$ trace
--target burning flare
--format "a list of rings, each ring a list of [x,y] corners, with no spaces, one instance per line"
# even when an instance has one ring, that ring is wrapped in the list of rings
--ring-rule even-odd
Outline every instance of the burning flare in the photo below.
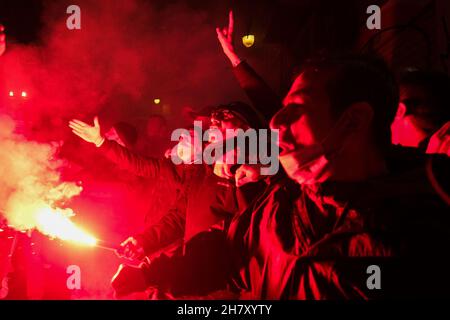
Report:
[[[69,241],[84,245],[95,246],[98,240],[75,225],[69,218],[74,215],[72,209],[53,209],[49,207],[44,207],[36,212],[36,228],[44,234],[49,236],[58,238],[65,241]]]
[[[22,136],[14,133],[15,123],[10,117],[0,116],[0,208],[11,227],[21,231],[36,229],[48,236],[87,245],[94,246],[98,243],[96,239],[78,227],[69,219],[75,215],[71,209],[62,209],[65,203],[82,192],[82,188],[73,182],[61,182],[59,169],[64,166],[63,162],[55,159],[56,146],[51,144],[44,144],[28,141]]]

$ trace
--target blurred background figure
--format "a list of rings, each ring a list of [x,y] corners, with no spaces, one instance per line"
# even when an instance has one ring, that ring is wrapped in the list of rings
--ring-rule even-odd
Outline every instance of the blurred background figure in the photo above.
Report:
[[[424,151],[427,150],[431,136],[436,133],[439,129],[444,128],[440,133],[445,136],[445,132],[444,124],[450,120],[450,83],[448,75],[439,72],[412,70],[402,74],[399,81],[400,89],[400,99],[398,109],[394,121],[391,126],[392,136],[392,143],[408,147],[412,147],[419,148]],[[434,148],[435,153],[439,151],[439,146],[438,149]]]
[[[169,146],[170,139],[168,125],[167,121],[165,117],[161,115],[154,114],[149,116],[144,126],[144,133],[142,139],[139,140],[136,147],[136,150],[139,154],[150,157],[161,157]]]
[[[5,31],[5,27],[0,23],[0,55],[1,57],[6,50],[6,36],[4,32]]]

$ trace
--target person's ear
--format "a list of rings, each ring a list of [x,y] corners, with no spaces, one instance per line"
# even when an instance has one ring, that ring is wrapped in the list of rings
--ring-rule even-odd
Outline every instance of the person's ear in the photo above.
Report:
[[[399,103],[398,108],[396,113],[395,118],[399,118],[399,119],[403,118],[406,114],[407,110],[406,105],[403,103]]]
[[[351,105],[345,112],[345,122],[344,126],[349,133],[357,133],[365,131],[370,127],[373,120],[374,115],[374,111],[372,107],[369,103],[365,102],[356,102]]]

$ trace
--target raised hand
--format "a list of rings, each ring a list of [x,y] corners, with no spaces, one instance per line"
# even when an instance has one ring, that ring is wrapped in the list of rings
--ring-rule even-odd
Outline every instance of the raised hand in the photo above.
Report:
[[[233,42],[234,30],[234,20],[233,13],[231,10],[229,13],[229,18],[228,27],[221,28],[217,27],[216,30],[217,36],[220,43],[225,54],[231,62],[233,66],[237,66],[242,60],[236,54]]]
[[[99,120],[98,122],[98,117],[94,117],[94,125],[92,126],[79,120],[75,119],[69,122],[69,126],[74,134],[78,136],[82,139],[90,143],[92,143],[99,147],[102,145],[105,139],[101,134]]]

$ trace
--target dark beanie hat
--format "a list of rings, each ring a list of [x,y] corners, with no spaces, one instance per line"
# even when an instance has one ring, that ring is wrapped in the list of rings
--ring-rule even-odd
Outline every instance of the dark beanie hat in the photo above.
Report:
[[[137,142],[138,136],[137,129],[132,125],[128,123],[124,122],[119,122],[114,125],[114,127],[118,135],[123,142],[128,146],[132,146]]]
[[[230,111],[235,114],[242,119],[246,121],[251,128],[256,129],[261,129],[268,128],[268,123],[260,113],[254,108],[248,104],[239,101],[226,104],[220,105],[215,107],[213,111],[222,110],[226,110]]]

